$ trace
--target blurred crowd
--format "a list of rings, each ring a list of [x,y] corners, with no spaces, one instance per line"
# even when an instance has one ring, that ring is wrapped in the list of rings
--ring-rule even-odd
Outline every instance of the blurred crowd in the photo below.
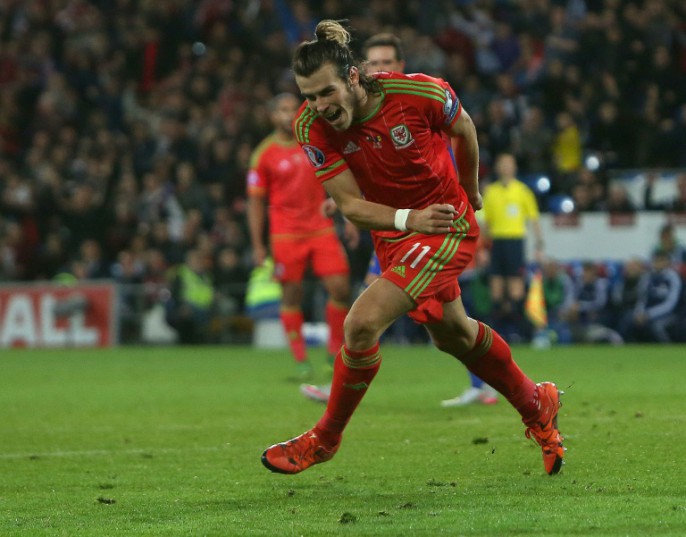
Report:
[[[488,249],[480,250],[474,269],[461,282],[465,306],[480,319],[486,319],[512,342],[531,341],[535,344],[604,343],[617,345],[627,342],[669,343],[686,341],[686,249],[676,238],[674,225],[668,223],[663,225],[647,259],[637,255],[625,260],[602,261],[580,260],[563,263],[549,257],[532,266],[528,274],[528,286],[532,286],[533,276],[537,272],[541,275],[543,304],[548,324],[540,327],[525,311],[505,317],[494,307],[489,289]]]
[[[266,102],[279,91],[297,92],[289,66],[293,46],[312,37],[315,24],[322,18],[349,19],[358,46],[372,34],[388,30],[403,38],[408,72],[420,71],[444,77],[452,84],[477,125],[481,147],[481,176],[487,183],[495,155],[508,150],[516,156],[522,175],[548,177],[550,192],[573,195],[579,210],[611,210],[613,203],[624,203],[629,211],[643,208],[628,200],[621,184],[608,182],[609,173],[616,168],[676,168],[686,166],[686,4],[678,0],[323,0],[6,0],[0,4],[0,281],[50,279],[66,274],[76,279],[110,277],[127,284],[168,281],[170,269],[194,257],[217,285],[246,283],[250,266],[245,218],[245,178],[252,149],[271,130]],[[241,290],[232,299],[242,302]]]

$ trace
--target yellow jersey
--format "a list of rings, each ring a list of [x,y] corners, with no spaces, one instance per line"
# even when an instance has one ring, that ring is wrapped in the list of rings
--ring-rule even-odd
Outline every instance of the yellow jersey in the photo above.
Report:
[[[575,171],[581,167],[582,159],[582,148],[581,137],[579,131],[574,125],[560,132],[553,143],[553,155],[558,170],[566,173]]]
[[[529,187],[517,179],[512,179],[506,184],[500,181],[496,181],[486,187],[483,198],[483,213],[490,235],[494,239],[523,239],[527,232],[527,222],[539,220],[539,211],[535,196]]]

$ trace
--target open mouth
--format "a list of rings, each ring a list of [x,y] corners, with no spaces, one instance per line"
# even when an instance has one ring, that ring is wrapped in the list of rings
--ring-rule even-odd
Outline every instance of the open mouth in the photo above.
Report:
[[[336,111],[329,113],[325,115],[325,118],[328,122],[333,123],[337,121],[341,116],[342,115],[342,111],[341,109],[337,109]]]

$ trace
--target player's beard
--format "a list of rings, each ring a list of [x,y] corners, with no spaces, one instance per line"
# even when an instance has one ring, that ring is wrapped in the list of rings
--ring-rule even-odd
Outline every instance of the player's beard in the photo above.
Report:
[[[344,95],[344,99],[338,107],[341,115],[333,121],[329,121],[329,123],[336,131],[345,131],[351,126],[356,116],[358,101],[353,90],[350,87]]]

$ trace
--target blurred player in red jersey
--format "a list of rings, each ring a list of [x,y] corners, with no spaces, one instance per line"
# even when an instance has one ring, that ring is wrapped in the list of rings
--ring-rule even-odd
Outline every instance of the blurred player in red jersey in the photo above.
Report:
[[[390,33],[380,33],[374,35],[365,41],[362,51],[365,57],[365,73],[371,75],[380,72],[391,72],[404,73],[405,65],[405,57],[402,42],[398,37]],[[496,391],[475,375],[470,373],[470,386],[459,396],[442,401],[441,406],[445,408],[452,407],[460,407],[472,404],[479,404],[492,405],[498,402]],[[300,389],[301,394],[312,400],[324,403],[328,401],[330,393],[330,385],[301,384]],[[378,259],[375,254],[370,263],[369,270],[365,279],[365,284],[370,285],[381,273]],[[331,198],[327,198],[327,210],[332,214],[337,209]],[[450,144],[450,137],[445,134],[446,144]]]
[[[269,235],[275,266],[275,275],[282,285],[280,316],[296,363],[298,376],[303,380],[311,376],[312,370],[302,332],[303,314],[301,307],[303,296],[303,276],[309,265],[314,274],[321,279],[329,295],[325,315],[330,331],[328,351],[332,361],[343,342],[343,322],[347,313],[350,298],[349,267],[344,249],[336,235],[333,221],[322,214],[320,209],[326,195],[293,135],[292,123],[301,101],[291,94],[279,94],[270,101],[271,117],[275,131],[260,143],[252,155],[248,177],[248,222],[255,265],[262,265],[268,253],[264,240],[264,232],[268,205]]]
[[[379,337],[392,322],[406,313],[425,326],[437,348],[459,359],[469,369],[501,393],[522,416],[527,436],[541,445],[546,473],[559,473],[565,453],[557,426],[560,393],[552,382],[536,384],[518,368],[505,341],[488,326],[467,316],[461,301],[457,277],[471,260],[479,234],[474,212],[483,206],[478,187],[478,144],[473,122],[446,81],[420,74],[380,73],[371,78],[361,72],[349,46],[350,34],[336,21],[321,21],[315,31],[315,40],[300,44],[292,62],[297,84],[306,100],[293,124],[296,137],[315,169],[316,174],[345,217],[359,227],[371,230],[383,274],[356,299],[345,321],[345,343],[336,357],[331,393],[325,413],[313,428],[294,439],[268,447],[262,455],[263,465],[275,472],[294,474],[331,459],[339,448],[343,431],[380,367]],[[460,181],[442,136],[442,131],[452,136]]]

